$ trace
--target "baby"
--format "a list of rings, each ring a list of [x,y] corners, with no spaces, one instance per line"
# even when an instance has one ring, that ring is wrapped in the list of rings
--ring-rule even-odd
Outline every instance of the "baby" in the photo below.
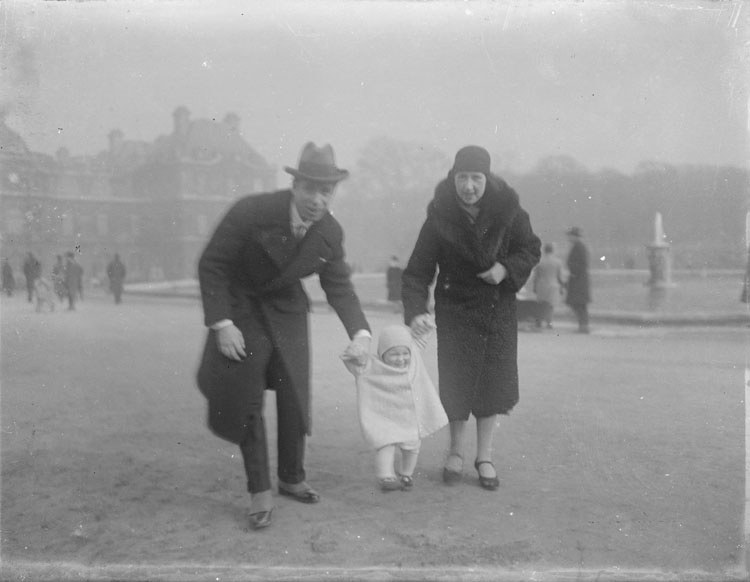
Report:
[[[393,325],[385,328],[380,335],[377,346],[377,355],[346,352],[341,356],[347,368],[356,377],[358,415],[363,435],[366,441],[375,451],[376,476],[382,491],[409,490],[413,487],[413,476],[422,439],[448,424],[448,420],[439,398],[437,391],[426,370],[417,346],[425,347],[426,337],[414,338],[407,326]],[[399,468],[395,469],[397,448],[401,452]]]

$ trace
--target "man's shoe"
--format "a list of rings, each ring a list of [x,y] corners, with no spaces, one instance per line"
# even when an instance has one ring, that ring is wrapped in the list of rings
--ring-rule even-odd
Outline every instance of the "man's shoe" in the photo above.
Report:
[[[379,486],[382,492],[387,492],[401,490],[402,488],[402,484],[400,480],[395,477],[387,477],[378,479]]]
[[[287,489],[280,483],[278,491],[280,495],[290,497],[302,503],[311,504],[318,503],[320,500],[320,495],[311,487],[298,491],[294,491]]]
[[[262,529],[267,527],[271,525],[272,521],[272,515],[273,509],[269,509],[271,510],[257,512],[249,515],[249,519],[250,527],[255,530]]]

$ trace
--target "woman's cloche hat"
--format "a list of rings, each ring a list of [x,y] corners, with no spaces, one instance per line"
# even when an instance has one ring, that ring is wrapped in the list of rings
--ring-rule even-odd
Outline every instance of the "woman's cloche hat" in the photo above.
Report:
[[[462,148],[457,152],[452,170],[454,174],[461,172],[479,172],[484,173],[487,177],[490,173],[490,167],[491,163],[490,156],[487,150],[479,146],[471,145]]]
[[[344,179],[349,175],[348,170],[340,169],[335,165],[334,151],[330,144],[326,144],[321,147],[316,146],[314,142],[309,142],[303,147],[300,157],[297,169],[286,166],[284,170],[288,173],[298,178],[316,182],[335,183]]]

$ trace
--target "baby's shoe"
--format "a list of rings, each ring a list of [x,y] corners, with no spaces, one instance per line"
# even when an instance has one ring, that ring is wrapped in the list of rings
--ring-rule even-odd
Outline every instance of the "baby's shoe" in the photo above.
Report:
[[[402,490],[406,491],[410,491],[413,487],[414,484],[411,476],[403,475],[399,475]]]

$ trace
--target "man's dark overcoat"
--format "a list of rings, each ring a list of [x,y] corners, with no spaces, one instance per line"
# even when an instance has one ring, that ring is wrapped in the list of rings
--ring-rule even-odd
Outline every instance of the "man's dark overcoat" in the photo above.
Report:
[[[296,394],[306,433],[311,433],[309,374],[308,324],[309,299],[300,280],[316,273],[329,303],[337,313],[350,337],[359,330],[369,328],[351,282],[349,269],[344,259],[343,232],[339,223],[329,213],[313,224],[300,242],[292,234],[290,224],[291,190],[247,196],[239,200],[221,221],[199,260],[199,276],[205,324],[209,326],[224,319],[231,319],[242,332],[247,346],[253,345],[253,337],[269,338],[280,357],[280,371],[264,370],[267,375],[266,388],[273,389],[280,382],[290,382]],[[243,442],[248,429],[248,414],[250,406],[246,376],[234,373],[241,366],[219,353],[214,330],[209,330],[197,378],[200,390],[208,400],[210,428],[219,436],[235,443]]]
[[[106,270],[110,285],[110,290],[113,292],[120,292],[122,291],[127,271],[125,265],[121,262],[119,258],[114,258],[107,266]]]
[[[591,297],[589,275],[589,253],[584,243],[580,240],[576,239],[572,245],[567,258],[567,267],[569,275],[567,283],[566,303],[571,306],[580,305],[585,305],[591,302]]]
[[[488,176],[485,192],[479,203],[480,213],[473,224],[458,203],[452,174],[437,187],[403,277],[403,299],[407,326],[415,316],[428,311],[429,287],[439,269],[434,291],[438,349],[439,389],[443,405],[450,420],[466,420],[471,413],[478,417],[509,412],[518,401],[516,294],[522,288],[540,257],[540,240],[532,231],[528,214],[520,205],[518,195],[499,176]],[[507,269],[507,277],[498,286],[486,283],[476,274],[489,270],[497,261]]]

